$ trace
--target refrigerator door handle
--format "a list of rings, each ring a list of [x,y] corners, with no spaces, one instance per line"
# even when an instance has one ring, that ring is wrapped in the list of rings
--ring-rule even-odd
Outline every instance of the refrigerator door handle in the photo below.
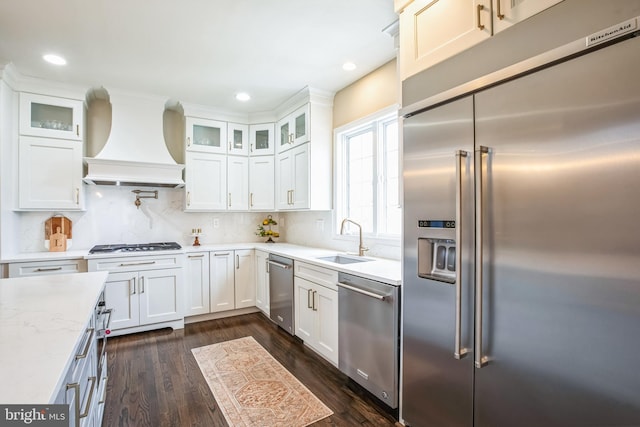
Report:
[[[466,159],[469,154],[467,151],[459,150],[456,153],[456,244],[455,248],[456,258],[458,264],[455,285],[455,331],[454,358],[459,360],[467,355],[468,351],[467,347],[462,347],[461,339],[461,322],[462,299],[461,295],[462,271],[461,263],[462,247],[462,214],[463,210],[462,201],[462,178],[463,160],[466,164]]]
[[[475,187],[476,211],[475,266],[475,317],[475,336],[474,363],[476,368],[480,369],[488,363],[488,358],[482,354],[483,348],[483,265],[483,180],[483,161],[484,155],[490,153],[490,148],[483,146],[479,146],[475,152],[475,174],[476,182]]]

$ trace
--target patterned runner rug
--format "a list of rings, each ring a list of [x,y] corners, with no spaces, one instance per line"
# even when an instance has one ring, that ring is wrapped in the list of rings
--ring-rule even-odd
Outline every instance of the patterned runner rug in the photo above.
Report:
[[[304,427],[334,413],[327,407],[277,361],[252,337],[248,336],[243,338],[192,349],[195,358],[209,386],[229,425],[233,427]]]

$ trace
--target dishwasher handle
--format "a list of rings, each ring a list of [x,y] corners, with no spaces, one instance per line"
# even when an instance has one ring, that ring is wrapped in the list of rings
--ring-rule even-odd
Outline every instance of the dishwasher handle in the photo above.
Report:
[[[390,296],[388,295],[382,295],[349,285],[343,282],[337,282],[337,286],[356,292],[365,295],[379,300],[384,301]]]
[[[274,265],[278,267],[280,267],[286,270],[290,269],[293,267],[290,265],[286,264],[271,260],[268,260],[268,264],[270,265]]]

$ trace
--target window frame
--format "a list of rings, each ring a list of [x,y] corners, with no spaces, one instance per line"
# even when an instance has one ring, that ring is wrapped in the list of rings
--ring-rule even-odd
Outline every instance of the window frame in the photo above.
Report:
[[[340,235],[340,223],[345,217],[345,193],[341,187],[344,183],[348,166],[344,160],[345,154],[344,138],[348,135],[352,136],[372,130],[375,138],[375,147],[373,155],[374,171],[377,181],[374,187],[373,201],[374,207],[373,217],[374,225],[374,233],[362,232],[369,242],[395,246],[401,246],[401,231],[398,235],[390,234],[381,234],[378,229],[378,219],[387,206],[380,206],[379,195],[381,191],[377,188],[381,183],[380,168],[384,166],[380,155],[381,149],[379,145],[385,142],[379,140],[383,127],[395,117],[398,128],[398,201],[399,208],[402,204],[401,195],[402,172],[401,165],[401,119],[399,115],[399,106],[395,104],[335,128],[333,145],[334,151],[334,168],[333,179],[334,185],[333,197],[334,207],[332,216],[333,238],[337,240],[354,241],[358,239],[358,233]]]

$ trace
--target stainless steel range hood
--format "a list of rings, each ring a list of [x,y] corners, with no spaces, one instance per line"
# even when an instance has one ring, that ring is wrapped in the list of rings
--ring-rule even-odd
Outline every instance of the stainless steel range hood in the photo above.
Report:
[[[106,185],[129,185],[134,186],[179,188],[185,186],[181,175],[185,165],[177,164],[167,149],[163,133],[163,115],[165,108],[165,100],[155,97],[106,92],[103,88],[98,96],[107,96],[111,104],[111,129],[106,143],[100,152],[94,157],[84,157],[88,170],[84,180],[87,184]]]

